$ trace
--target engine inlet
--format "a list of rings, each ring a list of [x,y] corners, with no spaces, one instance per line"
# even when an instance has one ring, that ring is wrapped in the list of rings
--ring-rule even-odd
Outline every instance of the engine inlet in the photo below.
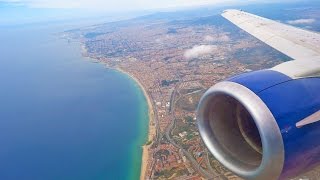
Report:
[[[284,161],[284,151],[282,137],[278,126],[271,112],[261,99],[254,93],[245,87],[239,84],[231,82],[221,82],[210,88],[203,96],[200,101],[197,112],[197,116],[199,129],[202,138],[207,147],[217,160],[221,162],[224,166],[236,174],[246,179],[277,179],[281,174]]]

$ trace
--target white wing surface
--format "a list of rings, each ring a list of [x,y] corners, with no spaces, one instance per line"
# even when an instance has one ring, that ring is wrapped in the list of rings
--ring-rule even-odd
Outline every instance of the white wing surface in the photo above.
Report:
[[[294,59],[293,61],[286,62],[274,67],[272,69],[280,72],[289,76],[293,78],[310,77],[320,77],[320,34],[318,33],[309,31],[284,24],[252,14],[243,11],[237,10],[225,10],[221,15],[234,24],[263,42]]]

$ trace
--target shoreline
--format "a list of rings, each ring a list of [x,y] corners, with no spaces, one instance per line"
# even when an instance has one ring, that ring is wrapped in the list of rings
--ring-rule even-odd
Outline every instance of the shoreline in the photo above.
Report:
[[[147,101],[148,109],[148,136],[147,140],[142,146],[142,153],[140,169],[140,180],[145,180],[146,178],[147,168],[149,156],[149,148],[153,143],[154,138],[156,135],[156,129],[155,125],[154,120],[155,115],[153,107],[152,100],[146,90],[142,83],[139,80],[139,79],[123,69],[119,67],[111,67],[106,63],[93,57],[86,56],[87,52],[87,49],[80,42],[81,46],[82,57],[86,57],[92,60],[98,60],[92,62],[97,62],[102,64],[109,68],[124,74],[130,77],[139,87],[142,90],[143,94]],[[148,145],[146,144],[149,142],[153,142]]]
[[[156,134],[156,129],[154,124],[153,126],[154,118],[154,111],[151,99],[145,88],[139,80],[139,79],[135,77],[129,73],[124,70],[120,68],[111,68],[113,69],[127,75],[128,76],[135,81],[142,91],[147,101],[148,107],[148,119],[149,117],[148,125],[148,138],[147,140],[142,147],[142,156],[141,165],[140,176],[140,180],[142,180],[146,179],[147,166],[149,157],[149,147],[150,147],[152,143],[147,145],[146,143],[152,141],[150,142],[154,142],[153,141]]]

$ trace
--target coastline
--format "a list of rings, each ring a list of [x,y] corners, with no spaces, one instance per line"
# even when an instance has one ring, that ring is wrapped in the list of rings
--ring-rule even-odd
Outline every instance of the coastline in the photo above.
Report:
[[[148,130],[148,139],[145,143],[142,147],[142,157],[140,175],[140,180],[142,180],[146,179],[147,166],[149,157],[149,147],[150,147],[152,143],[148,145],[146,143],[148,142],[152,142],[156,134],[156,129],[154,123],[153,125],[154,119],[154,111],[151,99],[145,88],[139,80],[139,79],[135,77],[129,73],[124,70],[120,68],[113,68],[116,70],[122,73],[127,75],[135,81],[142,91],[147,101],[148,107],[148,115],[149,119]]]
[[[124,74],[130,77],[139,87],[142,90],[143,94],[147,101],[148,111],[148,119],[149,117],[148,126],[148,138],[146,142],[142,145],[142,153],[140,171],[140,180],[145,180],[146,178],[148,161],[149,159],[149,149],[151,145],[152,145],[157,132],[156,131],[154,120],[155,115],[151,97],[150,97],[142,83],[133,75],[123,69],[119,67],[111,67],[106,63],[93,57],[89,57],[87,54],[87,50],[82,44],[81,47],[82,57],[87,57],[92,60],[97,60],[92,62],[94,62],[104,64],[106,67],[114,70]],[[152,142],[152,143],[148,144],[146,143],[151,142]]]

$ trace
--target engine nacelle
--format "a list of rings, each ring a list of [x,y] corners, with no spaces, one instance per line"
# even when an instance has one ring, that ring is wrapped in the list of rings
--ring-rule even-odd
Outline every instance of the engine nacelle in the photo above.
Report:
[[[209,89],[203,96],[200,101],[197,112],[198,125],[201,136],[204,142],[210,151],[215,157],[219,161],[228,169],[241,177],[246,179],[257,180],[284,179],[296,176],[320,164],[320,121],[297,128],[296,123],[317,112],[320,110],[320,78],[307,78],[293,79],[285,75],[275,71],[269,70],[263,70],[243,74],[226,80],[217,84]]]

